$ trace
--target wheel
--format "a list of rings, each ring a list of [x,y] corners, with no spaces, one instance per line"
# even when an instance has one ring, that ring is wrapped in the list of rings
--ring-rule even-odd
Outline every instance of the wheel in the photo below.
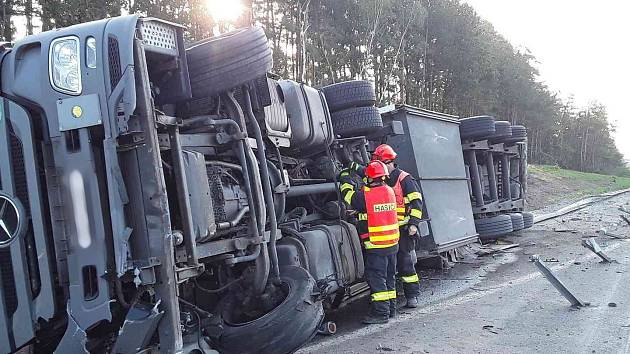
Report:
[[[256,27],[251,27],[226,33],[194,45],[186,51],[190,79],[193,96],[197,98],[207,97],[242,85],[248,82],[265,75],[273,66],[272,50],[269,45],[263,29]]]
[[[508,215],[499,215],[497,216],[475,220],[475,224],[477,232],[481,240],[488,240],[497,238],[504,235],[508,234],[513,231],[512,224],[512,218]]]
[[[523,138],[527,137],[527,131],[525,126],[519,125],[514,125],[511,127],[512,131],[512,136],[516,138]]]
[[[275,308],[270,312],[254,320],[242,323],[233,316],[234,309],[242,305],[232,296],[223,304],[221,313],[224,321],[223,331],[217,340],[218,350],[222,353],[291,353],[310,340],[316,333],[324,317],[323,307],[321,301],[314,301],[312,295],[314,291],[315,282],[306,269],[295,266],[286,266],[280,268],[282,285],[287,297]]]
[[[490,116],[475,116],[477,117],[472,117],[461,119],[459,128],[460,130],[460,135],[462,139],[469,139],[482,138],[486,137],[491,136],[496,133],[495,124],[494,118]]]
[[[524,223],[524,227],[525,229],[530,228],[533,226],[534,222],[534,215],[531,213],[527,212],[523,212],[522,214]]]
[[[383,126],[383,122],[377,107],[355,107],[332,113],[332,122],[334,133],[343,136],[353,136],[369,134],[382,128]]]
[[[500,142],[511,144],[512,143],[523,142],[527,140],[527,134],[526,127],[525,127],[521,125],[514,125],[511,127],[512,131],[512,136],[507,138],[504,138],[500,139]]]
[[[506,121],[496,121],[495,124],[495,133],[492,135],[488,136],[488,139],[494,142],[500,141],[502,139],[511,138],[512,136],[512,127],[510,123]]]
[[[324,94],[330,111],[335,112],[349,108],[354,107],[373,106],[376,102],[376,95],[372,84],[367,81],[357,80],[338,83],[323,87],[321,90]]]
[[[524,219],[522,214],[520,213],[509,213],[511,214],[507,214],[511,217],[513,231],[518,231],[524,229]]]

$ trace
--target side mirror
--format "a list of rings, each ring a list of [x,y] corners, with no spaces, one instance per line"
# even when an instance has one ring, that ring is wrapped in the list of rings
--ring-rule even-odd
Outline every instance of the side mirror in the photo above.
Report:
[[[0,192],[0,248],[7,248],[16,240],[21,237],[26,233],[26,215],[24,211],[24,208],[19,200],[4,193]]]

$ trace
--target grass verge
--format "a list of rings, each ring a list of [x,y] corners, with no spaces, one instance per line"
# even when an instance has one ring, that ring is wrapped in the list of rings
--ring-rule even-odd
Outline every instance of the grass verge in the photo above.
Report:
[[[601,194],[607,192],[630,188],[630,177],[624,177],[583,172],[563,169],[557,166],[543,165],[528,165],[528,170],[534,173],[547,174],[558,177],[568,183],[572,181],[579,182],[588,182],[589,188],[580,191],[579,194],[582,195]]]

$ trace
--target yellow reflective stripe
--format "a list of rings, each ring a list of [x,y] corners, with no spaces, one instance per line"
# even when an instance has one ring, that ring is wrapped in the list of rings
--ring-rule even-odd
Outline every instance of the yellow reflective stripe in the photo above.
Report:
[[[397,219],[400,221],[405,220],[405,216],[403,215],[397,215]]]
[[[354,186],[352,184],[348,183],[342,183],[340,187],[340,191],[343,192],[347,189],[354,190]]]
[[[371,296],[372,301],[388,301],[390,298],[390,292],[388,291],[384,291],[382,292],[372,293]]]
[[[419,278],[417,274],[413,274],[415,275],[407,276],[401,276],[401,278],[402,282],[407,283],[412,283],[419,282]]]
[[[368,231],[371,232],[377,232],[394,230],[398,230],[398,224],[390,224],[392,225],[378,226],[374,226],[368,227]]]
[[[344,197],[344,201],[349,205],[351,205],[352,198],[355,193],[355,191],[351,190],[353,191],[349,191]]]
[[[340,176],[341,176],[343,177],[351,175],[348,173],[350,172],[344,172],[346,171],[342,172],[341,171]]]
[[[365,241],[364,244],[366,249],[376,249],[387,248],[395,246],[397,243],[382,245],[375,245],[368,241]]]
[[[358,163],[354,162],[352,162],[350,168],[356,170],[358,170],[360,166]]]
[[[408,201],[409,202],[416,200],[422,200],[422,196],[420,192],[414,192],[407,194],[405,197]]]
[[[421,219],[422,217],[422,211],[417,209],[411,209],[410,213],[410,216],[415,217]]]
[[[369,190],[370,192],[370,188],[366,186],[364,187],[364,191],[368,192]]]
[[[404,200],[404,204],[408,204],[409,202],[408,198],[406,197],[404,197],[403,200]]]
[[[406,225],[409,221],[409,219],[407,218],[402,219],[404,220],[399,221],[398,225],[401,226],[402,226]]]
[[[366,221],[367,219],[367,214],[365,213],[358,213],[358,220]]]
[[[389,235],[385,235],[371,236],[369,238],[370,241],[388,241],[398,239],[400,236],[398,232],[396,232]]]
[[[398,213],[403,213],[407,210],[403,207],[401,208],[402,207],[397,207],[396,210]]]
[[[391,290],[393,291],[388,291],[389,299],[396,299],[397,297],[396,290]]]

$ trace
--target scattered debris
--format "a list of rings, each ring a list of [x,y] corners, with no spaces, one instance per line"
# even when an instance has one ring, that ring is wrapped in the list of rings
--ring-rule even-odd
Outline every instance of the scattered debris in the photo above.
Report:
[[[587,248],[596,254],[601,258],[603,263],[611,263],[616,262],[616,261],[608,256],[601,248],[597,243],[594,238],[588,238],[590,239],[582,240],[582,246],[586,247]]]
[[[607,306],[612,307],[617,307],[617,304],[613,302],[611,302],[607,304],[609,305]]]
[[[547,263],[552,262],[559,262],[559,260],[555,258],[551,257],[553,258],[548,258],[543,261]]]
[[[495,334],[499,334],[499,333],[493,330],[494,326],[490,325],[485,325],[481,328],[491,333]]]
[[[558,228],[553,228],[554,233],[555,232],[562,233],[576,233],[579,232],[575,229],[571,229],[565,228],[566,229]]]
[[[553,273],[540,259],[538,255],[533,255],[529,258],[536,266],[541,273],[571,304],[574,307],[584,307],[590,304],[583,302],[576,297]]]
[[[379,351],[391,352],[395,350],[389,347],[386,347],[379,344],[376,349]]]
[[[476,252],[477,255],[481,257],[481,256],[485,256],[499,252],[503,252],[509,249],[515,248],[520,246],[520,244],[518,243],[512,243],[510,244],[487,244],[480,247]]]
[[[580,265],[583,263],[579,261],[575,261],[574,264],[575,265]]]
[[[596,232],[604,236],[606,236],[618,239],[628,239],[628,237],[610,233],[604,228],[601,229],[597,231]],[[592,236],[585,236],[585,238],[589,238]]]

